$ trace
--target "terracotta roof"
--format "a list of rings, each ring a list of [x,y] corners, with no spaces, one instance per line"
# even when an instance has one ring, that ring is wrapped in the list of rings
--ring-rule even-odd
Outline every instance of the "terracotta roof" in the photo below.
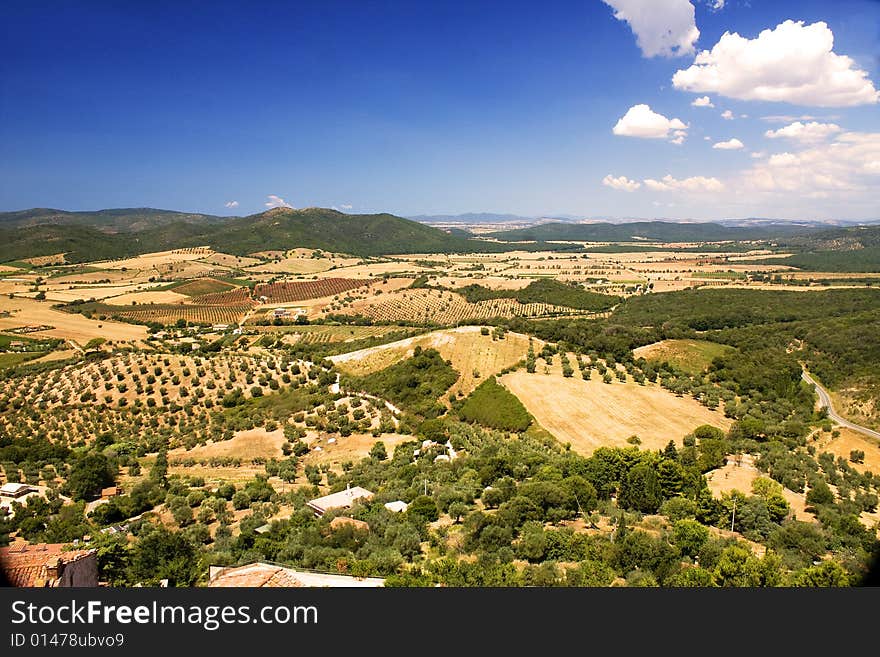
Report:
[[[282,587],[299,587],[304,586],[290,572],[283,568],[266,564],[255,563],[251,565],[234,568],[227,568],[220,572],[207,586],[212,587],[267,587],[271,588]]]
[[[352,587],[384,587],[384,578],[359,578],[351,576],[304,572],[269,564],[257,562],[246,566],[222,568],[208,582],[208,587]]]
[[[21,544],[0,549],[0,569],[11,586],[18,587],[39,587],[52,586],[54,582],[49,580],[46,570],[46,566],[55,566],[75,561],[85,556],[93,554],[95,550],[72,550],[64,551],[65,544]]]

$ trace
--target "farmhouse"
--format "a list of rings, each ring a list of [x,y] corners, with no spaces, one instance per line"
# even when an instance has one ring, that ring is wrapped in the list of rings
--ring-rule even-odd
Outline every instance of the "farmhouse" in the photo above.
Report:
[[[98,587],[97,549],[64,551],[66,544],[23,544],[0,549],[0,580],[15,587]]]
[[[362,578],[343,575],[316,573],[299,571],[271,564],[259,562],[237,567],[228,567],[210,566],[208,587],[216,587],[277,588],[281,587],[366,588],[384,587],[384,578]]]
[[[47,487],[34,486],[18,483],[8,483],[0,487],[0,517],[7,515],[12,513],[12,506],[14,502],[24,505],[27,505],[27,500],[33,497],[44,497]]]
[[[308,502],[307,506],[313,510],[316,516],[321,516],[329,510],[340,508],[350,508],[357,500],[370,500],[375,494],[361,487],[349,488],[345,490],[322,497],[314,499]]]
[[[101,490],[101,500],[107,500],[122,495],[124,491],[121,487],[117,486],[111,486]]]

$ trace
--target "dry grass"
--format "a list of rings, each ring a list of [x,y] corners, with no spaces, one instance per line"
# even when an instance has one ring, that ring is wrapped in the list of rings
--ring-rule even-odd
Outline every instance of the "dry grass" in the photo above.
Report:
[[[310,432],[305,440],[313,450],[303,457],[303,462],[307,464],[323,465],[328,464],[337,472],[342,472],[342,464],[348,461],[355,463],[368,456],[370,450],[376,442],[381,441],[385,446],[389,458],[393,455],[395,447],[400,444],[409,441],[416,440],[414,436],[402,434],[386,434],[376,437],[368,433],[354,433],[346,437],[336,435],[331,436]],[[328,440],[336,440],[330,444]]]
[[[706,474],[706,478],[712,494],[716,497],[720,497],[722,493],[728,493],[733,490],[737,490],[747,495],[751,495],[752,483],[756,478],[767,475],[760,472],[754,464],[754,458],[748,454],[744,454],[739,457],[739,465],[735,457],[729,457],[726,465]],[[805,496],[783,487],[783,495],[789,504],[797,519],[803,521],[815,521],[814,517],[805,510]]]
[[[466,395],[489,377],[525,358],[528,348],[528,338],[524,335],[508,332],[504,339],[495,340],[489,335],[481,335],[480,327],[460,327],[455,329],[438,331],[379,346],[331,357],[341,370],[352,374],[363,375],[378,371],[411,356],[416,346],[437,349],[444,359],[451,360],[453,366],[461,375],[457,383],[452,386],[451,391],[460,391]],[[542,343],[536,341],[536,348],[540,349]]]
[[[158,304],[181,303],[188,301],[190,297],[170,290],[163,291],[151,291],[135,292],[113,297],[110,302],[114,305],[127,305],[134,304],[141,305]]]
[[[101,321],[88,319],[81,315],[63,312],[52,309],[49,303],[18,297],[12,299],[0,296],[0,311],[7,311],[12,314],[8,317],[0,317],[0,330],[5,330],[24,325],[51,325],[53,329],[30,334],[34,337],[53,337],[72,340],[81,345],[94,338],[102,338],[114,341],[132,341],[144,339],[147,335],[145,327],[107,320]]]
[[[568,379],[561,375],[558,361],[549,374],[537,373],[530,374],[520,370],[506,375],[499,381],[518,397],[538,422],[561,442],[569,442],[575,451],[588,456],[600,446],[628,447],[628,437],[638,435],[641,449],[661,449],[671,440],[680,446],[684,436],[700,425],[709,424],[726,430],[732,422],[721,413],[710,410],[690,397],[678,397],[655,384],[639,385],[632,382],[604,384],[595,372],[588,382],[574,376]]]
[[[257,458],[283,458],[281,446],[285,441],[283,429],[269,432],[261,428],[236,432],[233,438],[227,441],[220,441],[191,449],[178,448],[168,452],[169,462],[182,458],[190,458],[198,460],[222,457],[240,458],[244,462]]]
[[[635,358],[644,358],[649,361],[668,362],[676,367],[693,374],[697,374],[701,372],[711,363],[713,359],[735,351],[732,347],[702,340],[664,340],[638,348],[633,351]]]
[[[840,434],[837,438],[833,438],[831,433],[822,433],[816,443],[816,453],[829,452],[836,456],[848,461],[853,468],[862,472],[868,470],[874,473],[880,473],[880,443],[858,432],[848,428],[838,427]],[[849,460],[851,450],[860,450],[865,452],[864,464],[854,463]]]

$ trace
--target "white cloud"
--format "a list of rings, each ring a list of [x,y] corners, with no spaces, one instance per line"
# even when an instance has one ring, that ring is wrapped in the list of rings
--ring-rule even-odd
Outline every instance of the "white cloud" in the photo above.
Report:
[[[625,176],[615,177],[609,174],[602,180],[602,184],[620,191],[633,192],[641,187],[641,183],[629,179]]]
[[[731,139],[726,141],[720,142],[715,143],[712,147],[713,149],[726,150],[739,150],[744,148],[744,144],[740,140],[736,138]]]
[[[722,10],[725,6],[727,0],[709,0],[711,8],[716,11]]]
[[[672,57],[687,55],[694,53],[694,45],[700,34],[695,22],[695,9],[690,0],[602,0],[613,9],[615,18],[628,23],[632,32],[636,35],[637,43],[644,57],[649,58],[657,56]]]
[[[725,32],[712,50],[700,52],[691,67],[677,71],[673,77],[673,87],[686,91],[718,94],[736,99],[784,102],[808,106],[839,107],[879,103],[880,96],[866,72],[857,68],[853,59],[833,52],[833,33],[825,22],[809,24],[787,20],[772,30],[763,30],[756,39],[747,39],[736,33]]]
[[[743,174],[742,185],[744,189],[773,193],[809,195],[813,198],[828,198],[837,197],[851,202],[866,194],[872,194],[876,197],[880,189],[876,177],[880,172],[880,133],[850,133],[842,133],[832,143],[820,143],[796,153],[785,152],[772,155],[767,160],[758,162]]]
[[[645,104],[632,106],[613,128],[613,135],[655,139],[662,139],[669,138],[672,131],[673,135],[673,143],[679,143],[687,133],[688,126],[676,118],[670,119],[660,114],[653,112],[649,106]]]
[[[756,151],[750,153],[750,157],[754,159],[759,159],[763,158],[767,155],[765,151]]]
[[[823,141],[832,136],[842,131],[841,127],[836,124],[830,123],[822,123],[814,122],[804,123],[797,121],[777,130],[769,130],[765,132],[765,137],[772,139],[782,138],[791,139],[803,143],[815,143]]]
[[[282,198],[276,195],[269,195],[266,197],[270,200],[264,204],[268,208],[276,208],[280,207],[287,208],[292,208],[294,207]]]
[[[680,192],[715,192],[724,190],[724,185],[721,181],[714,177],[710,178],[699,176],[691,177],[683,179],[676,179],[670,175],[666,175],[661,180],[647,179],[644,180],[645,185],[650,189],[654,191],[667,192],[679,191]]]
[[[809,121],[818,120],[824,118],[812,115],[803,115],[799,116],[787,115],[771,115],[761,117],[761,120],[773,123],[789,123],[800,120],[801,121]],[[840,118],[836,116],[823,117],[830,120]]]
[[[342,204],[338,206],[332,206],[332,209],[338,211],[342,211],[344,212],[353,209],[353,205],[349,204]]]
[[[708,96],[703,96],[695,99],[691,104],[691,106],[696,107],[706,107],[713,108],[715,107],[711,100]]]
[[[235,208],[239,206],[239,202],[236,200],[233,200],[229,201],[224,204],[226,208]]]
[[[733,120],[734,118],[733,114],[731,110],[725,110],[721,115],[723,119],[728,120]]]

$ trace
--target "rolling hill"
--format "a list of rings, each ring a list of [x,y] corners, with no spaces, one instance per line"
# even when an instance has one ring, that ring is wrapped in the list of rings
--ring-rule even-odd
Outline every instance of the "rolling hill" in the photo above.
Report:
[[[684,242],[738,240],[763,240],[804,233],[817,230],[799,225],[764,227],[729,227],[713,223],[681,223],[658,221],[645,221],[620,224],[604,223],[578,224],[555,222],[527,228],[489,233],[487,237],[509,241],[600,241],[639,242],[645,241],[664,242]]]
[[[68,213],[61,211],[37,209],[0,215],[0,262],[64,253],[67,261],[72,263],[103,259],[119,258],[168,249],[207,245],[219,251],[240,255],[261,251],[301,247],[366,256],[414,253],[494,252],[510,249],[507,245],[466,238],[461,232],[454,234],[390,214],[349,215],[331,209],[317,208],[294,209],[277,208],[265,212],[244,217],[223,218],[206,215],[189,215],[158,210],[108,210],[92,213]]]
[[[79,226],[97,229],[106,232],[135,232],[163,226],[174,223],[201,224],[221,223],[230,219],[229,217],[146,208],[125,208],[75,212],[48,208],[34,208],[26,210],[0,213],[0,229],[29,227],[48,224],[59,226]]]

